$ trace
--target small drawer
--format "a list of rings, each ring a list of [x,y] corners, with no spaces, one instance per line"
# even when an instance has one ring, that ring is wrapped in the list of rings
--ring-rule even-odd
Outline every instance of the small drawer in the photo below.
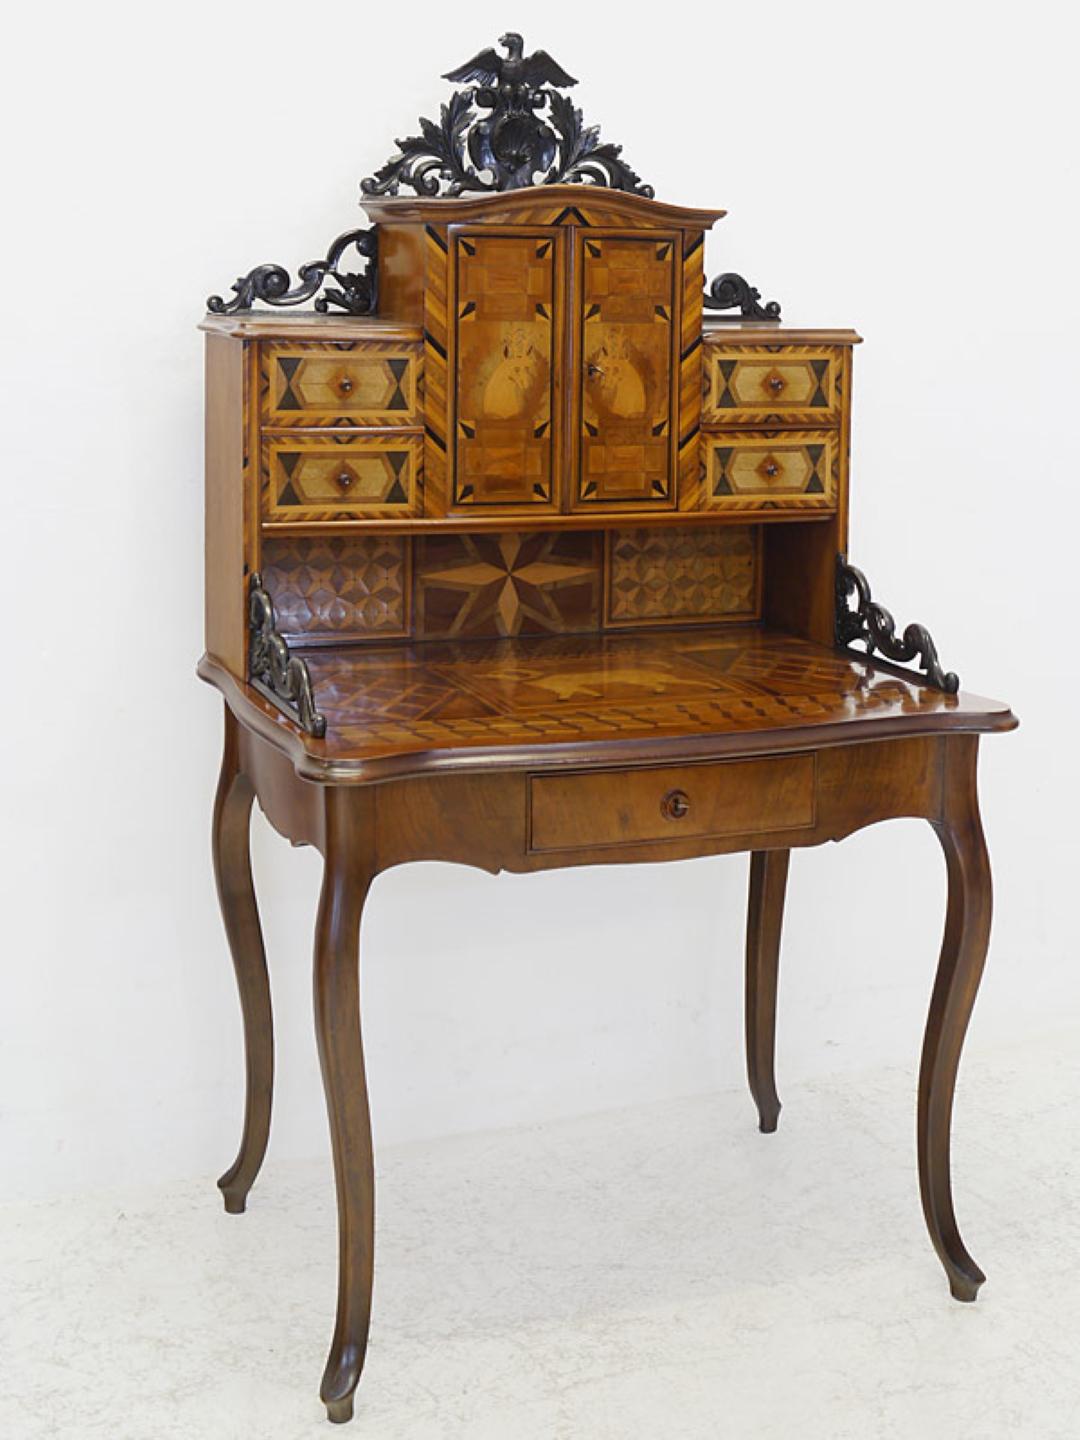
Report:
[[[421,513],[422,433],[394,435],[268,435],[263,438],[262,475],[263,519],[272,522],[307,522],[410,517]]]
[[[810,827],[815,821],[815,758],[804,754],[764,759],[738,760],[692,765],[530,777],[529,848],[533,852],[615,846],[783,831]]]
[[[342,426],[415,426],[420,423],[418,405],[422,346],[382,340],[335,343],[270,343],[261,348],[262,424],[273,427]]]
[[[707,344],[704,355],[703,422],[708,425],[765,425],[788,424],[814,427],[839,424],[843,350],[833,347],[728,347]]]
[[[837,506],[840,478],[839,432],[833,431],[772,431],[702,435],[705,508],[728,512],[788,510],[833,511]]]

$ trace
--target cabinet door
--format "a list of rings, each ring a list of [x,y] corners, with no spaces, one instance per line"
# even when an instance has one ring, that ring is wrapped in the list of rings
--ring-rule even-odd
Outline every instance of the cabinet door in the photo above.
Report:
[[[676,303],[679,248],[675,235],[608,235],[591,232],[580,235],[579,263],[581,308],[578,387],[579,468],[576,508],[671,508],[674,500],[677,424],[675,378]]]
[[[561,430],[559,406],[554,392],[556,361],[562,342],[561,254],[564,237],[560,232],[515,230],[489,234],[457,233],[454,237],[455,283],[453,293],[453,424],[454,446],[453,505],[473,510],[482,507],[552,509]]]

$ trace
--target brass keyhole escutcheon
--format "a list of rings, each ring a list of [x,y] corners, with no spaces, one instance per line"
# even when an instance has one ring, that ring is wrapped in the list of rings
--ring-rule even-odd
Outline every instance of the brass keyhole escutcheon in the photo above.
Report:
[[[352,485],[354,476],[347,471],[343,471],[337,477],[337,482],[340,488],[346,490]]]
[[[660,805],[661,813],[665,819],[674,820],[682,819],[689,813],[690,801],[686,793],[680,789],[674,789],[666,794],[662,799]]]

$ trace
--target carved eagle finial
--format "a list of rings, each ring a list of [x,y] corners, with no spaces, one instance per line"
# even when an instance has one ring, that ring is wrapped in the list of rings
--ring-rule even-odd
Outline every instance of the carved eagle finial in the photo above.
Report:
[[[507,55],[503,57],[490,47],[480,52],[465,64],[444,74],[443,78],[459,84],[477,83],[487,89],[502,85],[521,86],[532,90],[548,84],[556,88],[567,88],[578,83],[545,50],[538,50],[525,57],[523,36],[515,32],[508,32],[499,38],[498,43],[506,49]]]

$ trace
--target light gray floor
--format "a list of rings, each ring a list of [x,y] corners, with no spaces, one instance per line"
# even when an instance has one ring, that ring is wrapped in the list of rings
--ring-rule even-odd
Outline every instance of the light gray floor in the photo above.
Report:
[[[225,1217],[210,1178],[156,1192],[7,1208],[0,1232],[0,1434],[13,1440],[204,1440],[345,1435],[361,1440],[829,1440],[1051,1440],[1080,1434],[1080,1173],[1075,1159],[1080,1036],[1076,1029],[1015,1050],[972,1056],[961,1078],[955,1151],[958,1210],[969,1247],[991,1277],[975,1306],[953,1303],[922,1227],[914,1175],[912,1075],[890,1070],[787,1089],[779,1133],[757,1135],[748,1096],[727,1094],[388,1151],[380,1157],[377,1301],[369,1361],[352,1427],[329,1430],[315,1395],[332,1323],[334,1227],[329,1166],[268,1164],[245,1217]]]

